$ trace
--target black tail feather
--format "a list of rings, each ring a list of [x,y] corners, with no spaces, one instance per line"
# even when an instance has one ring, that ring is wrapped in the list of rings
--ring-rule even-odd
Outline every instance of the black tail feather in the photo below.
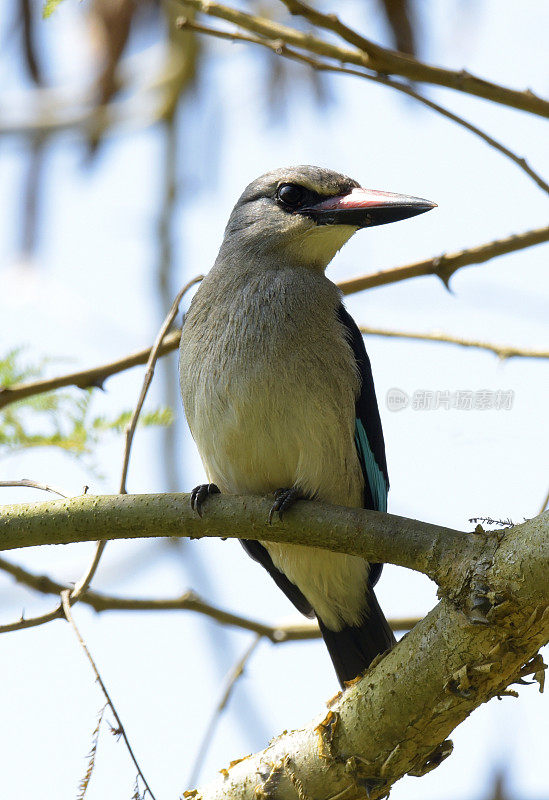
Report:
[[[342,688],[345,684],[364,672],[376,656],[392,648],[396,641],[393,633],[379,605],[373,589],[369,588],[368,597],[368,615],[364,622],[358,626],[346,627],[339,631],[334,631],[327,628],[319,617],[318,621],[320,629]]]

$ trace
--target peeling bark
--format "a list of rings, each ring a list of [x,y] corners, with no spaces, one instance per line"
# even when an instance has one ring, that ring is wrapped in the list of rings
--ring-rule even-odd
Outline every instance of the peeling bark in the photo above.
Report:
[[[191,795],[201,800],[255,800],[260,797],[281,800],[348,800],[383,797],[397,780],[406,774],[420,776],[437,767],[453,750],[446,736],[478,706],[496,696],[511,693],[506,688],[532,674],[543,686],[544,664],[537,650],[549,640],[549,513],[509,531],[498,547],[493,562],[483,575],[488,603],[485,624],[474,624],[450,599],[444,599],[390,652],[380,659],[323,713],[303,729],[276,738],[267,749],[222,771],[216,781]]]
[[[0,549],[103,539],[133,538],[146,536],[237,537],[306,544],[406,566],[427,574],[438,583],[441,602],[388,653],[374,662],[363,677],[354,682],[305,728],[278,737],[262,752],[231,763],[210,786],[184,794],[204,800],[269,798],[279,800],[350,800],[367,797],[374,800],[387,794],[392,784],[405,774],[420,776],[433,769],[452,752],[446,736],[477,707],[495,696],[517,693],[507,688],[532,673],[542,688],[545,666],[537,652],[549,639],[549,511],[520,525],[487,534],[480,526],[471,534],[427,523],[370,511],[302,502],[271,526],[267,521],[272,498],[215,496],[207,501],[202,519],[191,512],[188,494],[89,497],[4,507],[0,510]]]

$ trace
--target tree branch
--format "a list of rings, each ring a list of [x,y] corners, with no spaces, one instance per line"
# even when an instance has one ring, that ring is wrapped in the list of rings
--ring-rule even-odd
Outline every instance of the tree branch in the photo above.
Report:
[[[122,472],[119,490],[121,494],[126,494],[126,481],[133,438],[139,417],[150,385],[154,376],[155,366],[160,354],[164,340],[178,312],[182,298],[191,287],[203,280],[203,275],[198,275],[192,279],[178,292],[159,330],[148,357],[146,371],[140,393],[131,419],[125,430],[125,443]]]
[[[549,512],[515,527],[487,533],[479,526],[470,534],[392,515],[303,501],[270,527],[267,522],[271,498],[216,495],[209,500],[201,519],[192,513],[187,494],[94,497],[87,496],[27,505],[5,506],[0,517],[0,548],[113,538],[171,535],[241,537],[321,547],[406,566],[426,573],[440,585],[445,599],[390,652],[374,663],[367,673],[332,704],[329,712],[304,729],[278,738],[266,751],[221,770],[222,777],[201,792],[202,799],[255,800],[261,793],[281,800],[303,798],[363,797],[366,790],[373,800],[386,794],[391,785],[405,773],[420,775],[434,768],[452,749],[444,739],[477,705],[505,692],[508,685],[533,672],[541,683],[544,664],[534,654],[549,639]],[[375,727],[363,722],[375,718]],[[379,713],[390,706],[391,713]]]
[[[89,649],[73,619],[71,611],[71,590],[62,591],[61,600],[63,612],[66,619],[72,628],[85,655],[93,671],[96,680],[115,719],[117,726],[115,734],[122,737],[128,752],[138,774],[142,781],[151,800],[155,800],[155,796],[152,792],[136,757],[121,719],[94,660]]]
[[[524,172],[545,192],[549,194],[549,184],[535,171],[530,167],[524,157],[519,156],[511,150],[479,128],[448,109],[434,102],[413,89],[408,84],[393,80],[385,75],[370,74],[360,69],[342,67],[307,56],[289,47],[280,39],[274,40],[255,35],[224,31],[199,24],[182,16],[177,21],[178,27],[229,41],[241,41],[261,45],[278,55],[307,65],[318,71],[349,75],[384,85],[403,93],[471,132],[512,161]]]
[[[171,598],[143,598],[121,597],[89,589],[80,596],[79,601],[93,608],[96,612],[115,611],[135,611],[139,612],[162,611],[191,611],[202,614],[224,625],[228,625],[252,632],[270,640],[273,644],[316,639],[320,637],[320,631],[316,622],[304,622],[273,624],[272,625],[235,614],[209,603],[198,596],[192,589],[177,597]],[[72,587],[58,582],[46,575],[37,575],[20,566],[0,557],[0,569],[10,575],[19,583],[43,594],[59,596],[62,592]],[[416,617],[391,618],[388,622],[394,631],[409,631],[420,619]],[[0,624],[0,633],[19,629],[19,623],[11,624],[6,630]],[[54,618],[62,617],[60,613]],[[29,624],[20,627],[31,627]]]
[[[52,378],[38,380],[9,387],[0,387],[0,409],[14,402],[39,394],[71,386],[83,389],[94,387],[102,389],[105,380],[114,375],[139,365],[145,365],[150,357],[152,346],[116,360],[93,368],[70,373]],[[177,330],[166,335],[159,350],[159,355],[162,356],[178,348],[181,331]]]
[[[205,514],[201,519],[190,509],[189,494],[174,494],[81,496],[65,500],[2,507],[0,518],[0,550],[49,544],[63,544],[80,541],[167,536],[248,538],[318,547],[361,556],[372,562],[386,562],[401,565],[424,573],[455,598],[472,617],[481,618],[481,607],[476,605],[480,591],[470,565],[490,564],[501,540],[509,531],[485,534],[480,528],[469,534],[436,525],[378,512],[325,505],[318,502],[300,502],[280,520],[268,525],[268,518],[271,501],[270,497],[217,495],[209,499]],[[538,518],[548,522],[547,514]]]
[[[52,493],[62,497],[67,497],[67,494],[47,484],[43,484],[29,479],[23,479],[19,480],[14,480],[0,481],[0,488],[31,488]]]
[[[0,551],[49,544],[65,544],[99,539],[110,540],[129,538],[186,536],[192,539],[209,537],[249,538],[322,547],[363,556],[373,561],[380,560],[381,547],[386,561],[396,557],[398,563],[423,571],[427,570],[428,552],[436,538],[444,539],[449,548],[455,542],[468,541],[467,535],[455,530],[379,512],[325,505],[319,502],[300,502],[281,519],[268,523],[271,501],[270,497],[250,496],[216,495],[209,498],[205,515],[201,518],[190,508],[190,494],[178,493],[158,494],[82,496],[48,502],[7,505],[0,507]],[[397,532],[400,537],[414,538],[412,551],[406,556],[395,555],[402,549],[395,541]]]
[[[474,248],[467,249],[451,254],[442,254],[436,257],[404,266],[394,268],[339,282],[338,285],[345,296],[359,291],[393,283],[412,278],[430,275],[435,275],[441,279],[446,286],[454,273],[462,267],[485,262],[499,256],[549,241],[549,226],[503,238]]]
[[[310,34],[277,23],[264,17],[252,15],[210,0],[180,0],[181,4],[194,10],[226,21],[270,39],[279,39],[295,47],[345,63],[350,63],[384,74],[395,74],[412,81],[434,84],[488,99],[494,102],[549,118],[549,101],[542,99],[529,90],[519,91],[498,85],[474,76],[463,70],[459,72],[423,63],[409,56],[382,47],[372,42],[346,26],[334,15],[321,13],[301,3],[285,2],[291,11],[304,17],[314,25],[335,33],[352,45],[352,49],[334,44]]]
[[[452,745],[445,737],[478,706],[496,696],[508,693],[507,687],[532,673],[542,685],[545,665],[536,651],[549,640],[549,588],[547,555],[549,514],[508,530],[486,574],[492,600],[488,625],[474,625],[446,598],[387,654],[374,662],[366,673],[330,704],[328,709],[303,729],[279,736],[262,752],[233,763],[209,785],[184,796],[204,800],[256,800],[257,796],[280,800],[324,800],[369,798],[375,800],[388,794],[390,787],[405,774],[422,775],[434,768],[452,752]],[[542,595],[533,598],[531,587],[544,587]]]
[[[549,241],[549,226],[518,234],[473,248],[466,249],[450,255],[445,254],[419,262],[390,269],[350,279],[337,283],[344,295],[421,276],[436,275],[447,285],[451,276],[461,267],[485,262],[495,257]],[[69,386],[75,386],[82,389],[94,386],[100,389],[107,378],[138,365],[146,364],[150,356],[152,348],[147,348],[123,358],[89,369],[75,372],[49,379],[44,379],[8,387],[0,387],[0,409],[14,402],[36,395]],[[181,331],[175,330],[165,336],[158,352],[162,356],[178,348]]]
[[[490,351],[503,360],[515,357],[549,359],[549,351],[519,348],[509,345],[500,345],[455,337],[440,333],[403,332],[360,325],[359,329],[362,334],[374,336],[393,338],[400,338],[412,340],[436,342],[453,344],[469,348],[476,348]]]

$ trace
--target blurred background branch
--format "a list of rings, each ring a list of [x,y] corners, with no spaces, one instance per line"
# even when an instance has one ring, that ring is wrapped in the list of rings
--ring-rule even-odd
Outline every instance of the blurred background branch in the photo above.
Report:
[[[464,70],[457,72],[425,64],[405,55],[378,45],[342,23],[335,14],[323,14],[305,3],[282,0],[291,12],[303,16],[316,27],[333,32],[354,46],[352,50],[320,38],[277,23],[266,17],[253,15],[219,3],[202,0],[179,0],[181,4],[199,12],[236,24],[244,29],[272,39],[279,39],[290,45],[345,63],[352,63],[383,74],[395,74],[410,80],[436,84],[482,97],[489,100],[545,117],[549,117],[549,101],[537,96],[529,90],[521,92],[480,79]]]
[[[268,639],[274,644],[295,641],[318,639],[321,633],[316,622],[283,623],[270,625],[234,614],[205,601],[190,589],[175,598],[137,598],[114,596],[88,589],[81,594],[79,601],[99,612],[107,611],[174,611],[187,610],[206,615],[224,625],[232,626],[256,633],[260,636]],[[12,576],[16,581],[38,592],[57,596],[70,587],[53,580],[46,575],[36,575],[0,556],[0,569]],[[418,622],[418,618],[403,618],[389,620],[393,631],[408,631]],[[28,620],[24,620],[25,624],[20,628],[31,627]],[[8,630],[17,630],[11,625]]]
[[[267,48],[277,55],[306,64],[316,71],[359,77],[394,89],[410,97],[468,130],[515,163],[522,170],[544,191],[549,193],[549,184],[536,172],[529,165],[526,160],[509,149],[477,127],[456,114],[425,97],[408,85],[391,79],[384,75],[374,75],[356,69],[346,68],[314,59],[288,47],[282,39],[267,39],[263,37],[243,34],[236,31],[229,32],[199,24],[184,17],[179,17],[176,24],[180,29],[189,30],[218,38],[235,42],[246,42],[260,45]]]

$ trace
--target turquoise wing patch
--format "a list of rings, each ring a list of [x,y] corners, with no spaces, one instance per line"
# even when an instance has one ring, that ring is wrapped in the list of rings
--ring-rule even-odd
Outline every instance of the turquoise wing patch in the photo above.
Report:
[[[367,479],[375,506],[377,511],[387,512],[387,503],[388,489],[385,478],[375,459],[363,424],[361,420],[356,417],[355,424],[355,442],[365,479]]]

